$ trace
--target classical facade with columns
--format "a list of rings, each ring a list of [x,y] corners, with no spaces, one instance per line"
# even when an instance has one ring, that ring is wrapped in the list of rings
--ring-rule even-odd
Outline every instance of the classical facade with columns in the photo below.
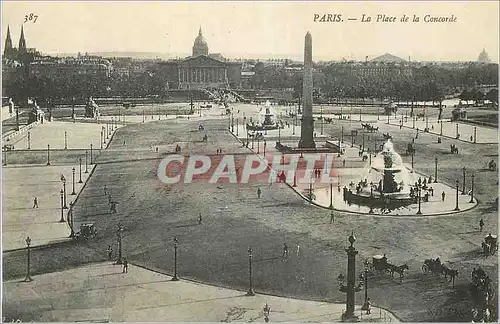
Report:
[[[195,39],[192,51],[193,55],[187,58],[179,60],[173,60],[160,63],[160,70],[167,78],[169,88],[180,89],[195,89],[218,88],[237,88],[241,86],[241,63],[227,61],[219,54],[208,54],[208,45],[204,37],[200,28],[198,35]]]

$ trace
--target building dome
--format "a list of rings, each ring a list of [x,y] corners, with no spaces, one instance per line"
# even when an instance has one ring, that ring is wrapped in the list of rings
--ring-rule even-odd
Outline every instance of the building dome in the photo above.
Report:
[[[206,39],[203,37],[201,27],[200,27],[198,36],[195,39],[193,47],[193,52],[192,56],[207,55],[208,55],[208,45]]]
[[[478,62],[485,63],[489,63],[490,61],[489,57],[484,48],[483,49],[481,53],[480,53],[478,58]]]

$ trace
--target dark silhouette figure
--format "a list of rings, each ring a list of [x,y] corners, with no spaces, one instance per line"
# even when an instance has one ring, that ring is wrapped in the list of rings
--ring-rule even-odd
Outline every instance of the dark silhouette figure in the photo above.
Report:
[[[123,269],[122,273],[128,273],[128,262],[126,258],[124,258],[123,263]]]
[[[484,226],[484,222],[483,219],[480,219],[479,223],[480,231],[481,233],[482,231]]]
[[[39,208],[38,203],[37,197],[35,197],[33,201],[33,207],[31,208]]]
[[[112,247],[110,246],[112,245],[108,245],[107,252],[109,261],[112,261],[113,251]]]

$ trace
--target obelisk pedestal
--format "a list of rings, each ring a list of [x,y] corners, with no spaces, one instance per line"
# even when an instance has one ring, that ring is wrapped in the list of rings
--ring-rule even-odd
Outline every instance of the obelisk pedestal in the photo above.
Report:
[[[314,120],[312,114],[313,94],[313,85],[312,62],[312,39],[311,35],[308,31],[305,37],[304,58],[303,90],[303,94],[302,98],[303,108],[301,130],[301,137],[298,146],[301,148],[316,148],[313,137],[314,127]]]

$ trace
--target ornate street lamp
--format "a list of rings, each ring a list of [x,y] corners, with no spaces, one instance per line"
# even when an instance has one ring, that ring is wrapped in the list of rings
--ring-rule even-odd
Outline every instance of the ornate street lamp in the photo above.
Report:
[[[103,132],[101,129],[100,138],[100,147],[102,150],[103,146]]]
[[[471,196],[469,203],[474,203],[474,177],[475,177],[473,173],[471,176],[471,192],[470,196]]]
[[[459,181],[457,178],[456,183],[456,205],[454,211],[460,211],[459,204],[458,206],[459,192]]]
[[[88,152],[86,149],[85,154],[85,173],[89,173],[88,170]]]
[[[64,200],[63,196],[64,194],[62,188],[60,191],[61,208],[61,215],[60,222],[65,222],[64,219],[63,215],[64,211],[63,198]]]
[[[438,159],[439,158],[435,157],[435,172],[434,183],[437,183],[438,166]]]
[[[82,178],[82,157],[79,157],[79,179],[78,183],[83,183]]]
[[[30,144],[31,140],[31,136],[29,130],[27,133],[28,149],[29,151],[31,148],[31,142]]]
[[[365,292],[364,303],[363,307],[364,307],[368,308],[368,277],[369,263],[368,259],[365,259],[364,264],[364,284]]]
[[[370,207],[369,214],[373,214],[374,213],[373,208],[373,197],[374,199],[373,192],[373,182],[371,182],[370,185]]]
[[[340,291],[347,294],[346,305],[346,311],[342,315],[342,321],[357,321],[358,317],[354,314],[355,306],[355,293],[361,291],[362,287],[362,284],[359,284],[356,288],[355,283],[356,276],[355,267],[355,262],[356,256],[358,252],[353,246],[356,239],[353,233],[349,237],[349,241],[351,245],[345,250],[348,256],[347,281],[347,285],[343,285],[344,277],[342,274],[337,278],[340,286]]]
[[[466,191],[466,184],[465,180],[466,176],[466,169],[464,166],[462,170],[463,176],[463,182],[462,191],[462,195],[465,195],[466,194],[465,189]]]
[[[253,289],[252,280],[252,263],[253,251],[250,247],[248,250],[249,264],[249,289],[246,295],[249,296],[255,296],[255,293]]]
[[[476,143],[477,133],[477,127],[474,127],[474,135],[473,139],[474,143]]]
[[[332,209],[333,209],[333,181],[330,181],[330,204],[329,208]]]
[[[94,164],[93,163],[93,144],[90,144],[90,165]]]
[[[31,250],[30,246],[31,244],[31,240],[29,236],[26,238],[27,254],[27,273],[26,277],[24,281],[26,282],[30,282],[33,281],[33,280],[30,275],[30,254]]]
[[[67,131],[65,131],[64,134],[64,138],[65,144],[64,149],[67,149]]]
[[[343,144],[344,140],[344,129],[342,124],[341,129],[341,141]]]
[[[422,185],[421,178],[419,177],[417,185],[418,204],[418,208],[417,215],[421,215],[422,214],[421,209],[421,195]]]
[[[72,191],[71,195],[76,195],[75,188],[75,169],[73,166],[72,171]]]
[[[266,140],[264,140],[264,149],[263,154],[265,157],[267,142],[266,144]]]
[[[64,176],[65,175],[61,175],[61,179],[63,183],[63,193],[64,199],[63,208],[65,209],[69,208],[67,207],[66,198],[66,180]]]
[[[122,237],[123,229],[121,224],[118,224],[117,234],[118,246],[118,258],[116,262],[116,264],[122,264]]]
[[[50,144],[48,144],[47,147],[47,166],[48,166],[52,165],[50,163]]]
[[[177,254],[178,244],[179,242],[176,236],[173,240],[174,244],[174,275],[171,281],[179,281],[179,279],[177,275]]]
[[[74,231],[73,227],[74,228],[73,210],[74,203],[72,202],[70,202],[70,208],[68,214],[67,220],[70,227],[71,232],[69,237],[72,238],[74,238],[75,234]]]

